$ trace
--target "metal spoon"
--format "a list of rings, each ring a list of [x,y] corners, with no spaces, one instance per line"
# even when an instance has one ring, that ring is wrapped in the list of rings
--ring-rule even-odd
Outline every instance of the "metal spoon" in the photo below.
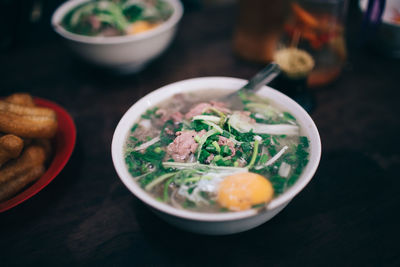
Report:
[[[250,81],[237,91],[224,97],[223,98],[224,101],[228,101],[235,97],[236,98],[241,91],[252,91],[256,92],[259,89],[264,85],[270,82],[279,75],[281,71],[278,64],[274,62],[272,62],[260,71],[249,80]]]

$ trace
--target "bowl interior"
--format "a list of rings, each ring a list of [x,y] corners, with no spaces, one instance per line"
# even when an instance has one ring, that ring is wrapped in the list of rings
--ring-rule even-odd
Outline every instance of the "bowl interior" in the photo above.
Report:
[[[214,89],[230,91],[238,89],[248,81],[242,79],[223,77],[206,77],[186,80],[174,83],[161,88],[145,96],[131,107],[124,115],[120,121],[114,133],[112,144],[112,157],[115,168],[121,180],[128,188],[133,193],[140,199],[152,207],[169,214],[188,219],[206,221],[218,221],[242,219],[257,213],[255,210],[250,210],[238,212],[217,213],[202,213],[184,210],[180,210],[156,200],[143,190],[134,180],[128,171],[124,161],[124,145],[129,131],[132,126],[148,108],[158,104],[177,93],[190,92],[207,89]],[[306,111],[294,101],[285,95],[274,89],[264,86],[257,94],[268,98],[277,105],[281,107],[295,116],[302,129],[301,134],[309,137],[310,141],[310,154],[309,162],[302,174],[294,185],[281,195],[271,201],[267,207],[267,212],[289,202],[292,198],[302,190],[311,179],[317,168],[319,163],[321,152],[321,144],[318,131],[313,121]]]
[[[5,211],[21,203],[30,198],[41,190],[51,182],[61,171],[69,160],[75,145],[76,137],[76,128],[72,118],[65,109],[53,102],[43,99],[35,98],[35,103],[39,106],[47,107],[52,109],[56,112],[58,120],[58,129],[55,138],[53,147],[54,151],[52,160],[45,173],[35,182],[30,186],[12,198],[4,202],[0,203],[0,212]]]
[[[145,39],[163,32],[175,26],[180,20],[183,14],[183,9],[182,5],[179,0],[163,0],[171,5],[173,9],[172,15],[164,22],[160,25],[150,30],[140,33],[132,35],[116,36],[107,37],[95,36],[88,36],[76,34],[68,31],[61,25],[62,20],[67,13],[72,9],[77,6],[91,0],[71,0],[67,1],[57,8],[52,17],[51,23],[54,30],[63,37],[74,41],[91,44],[114,44],[121,43],[132,42]]]

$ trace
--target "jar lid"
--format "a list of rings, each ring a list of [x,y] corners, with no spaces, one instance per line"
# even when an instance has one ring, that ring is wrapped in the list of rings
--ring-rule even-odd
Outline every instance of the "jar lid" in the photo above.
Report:
[[[274,59],[276,63],[280,66],[281,70],[290,78],[297,78],[295,79],[306,77],[313,68],[315,64],[313,59],[311,55],[307,52],[303,50],[294,47],[292,48],[286,48],[278,50],[274,55]]]

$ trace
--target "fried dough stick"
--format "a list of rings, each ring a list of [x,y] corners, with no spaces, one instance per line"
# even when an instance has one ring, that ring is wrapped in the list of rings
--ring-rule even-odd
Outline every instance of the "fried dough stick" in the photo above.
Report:
[[[23,138],[50,138],[54,136],[57,130],[58,125],[56,113],[52,109],[41,107],[29,107],[10,103],[0,100],[0,131],[7,133],[14,134]]]
[[[28,171],[27,171],[21,175],[10,181],[0,186],[0,202],[8,199],[13,196],[20,191],[25,187],[33,182],[41,176],[42,176],[45,171],[43,164],[41,165],[31,167]]]
[[[17,158],[20,154],[22,150],[24,145],[24,141],[20,138],[17,136],[10,134],[0,137],[0,167],[6,162],[11,159]]]
[[[3,187],[8,182],[26,173],[35,166],[39,166],[44,164],[48,156],[46,149],[42,145],[32,144],[24,149],[21,156],[14,160],[7,162],[0,170],[0,187]]]
[[[43,107],[31,107],[15,104],[0,100],[0,111],[23,116],[35,116],[41,117],[56,118],[56,116],[55,111],[49,108]]]
[[[26,93],[15,93],[9,96],[4,99],[6,102],[14,104],[19,105],[30,107],[34,107],[36,106],[33,99],[31,95]]]
[[[15,93],[3,99],[5,101],[12,104],[20,105],[30,107],[35,107],[36,105],[34,102],[33,97],[28,93]],[[24,139],[24,145],[29,145],[31,141],[31,139],[25,138]]]

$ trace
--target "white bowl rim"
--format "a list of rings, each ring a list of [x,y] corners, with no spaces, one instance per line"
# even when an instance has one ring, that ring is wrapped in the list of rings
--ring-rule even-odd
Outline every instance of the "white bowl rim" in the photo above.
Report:
[[[138,119],[141,113],[135,111],[140,107],[147,106],[147,108],[154,105],[152,100],[156,99],[157,104],[168,98],[160,96],[162,94],[170,96],[180,92],[190,92],[189,86],[195,84],[201,84],[205,90],[218,83],[226,83],[235,85],[231,90],[242,87],[247,81],[242,79],[227,77],[199,77],[180,81],[166,85],[146,95],[129,108],[118,123],[113,136],[111,148],[113,163],[117,173],[121,180],[130,191],[138,198],[148,205],[162,212],[181,218],[192,220],[214,222],[229,221],[243,219],[260,214],[254,209],[236,212],[212,213],[204,213],[178,209],[174,207],[156,200],[141,188],[129,173],[124,160],[123,151],[127,135],[134,122]],[[261,90],[267,90],[273,101],[277,99],[287,102],[292,108],[291,112],[295,109],[297,114],[292,114],[297,118],[302,117],[306,122],[309,129],[310,149],[310,156],[309,161],[296,183],[279,196],[271,201],[268,205],[266,210],[261,211],[261,213],[269,211],[287,203],[292,199],[307,185],[314,175],[318,167],[321,155],[321,142],[317,127],[307,112],[298,104],[293,100],[279,91],[269,87],[265,86]]]
[[[71,32],[66,30],[61,24],[62,19],[64,18],[65,14],[78,5],[91,1],[89,0],[69,0],[60,5],[55,11],[52,16],[51,23],[54,30],[59,34],[65,38],[78,42],[90,44],[100,44],[98,45],[115,44],[124,43],[137,41],[141,40],[155,36],[172,28],[179,22],[182,17],[183,13],[183,6],[179,0],[163,0],[171,5],[173,9],[172,15],[164,22],[153,29],[140,33],[132,35],[114,36],[107,37],[97,36],[88,36],[77,34]]]

